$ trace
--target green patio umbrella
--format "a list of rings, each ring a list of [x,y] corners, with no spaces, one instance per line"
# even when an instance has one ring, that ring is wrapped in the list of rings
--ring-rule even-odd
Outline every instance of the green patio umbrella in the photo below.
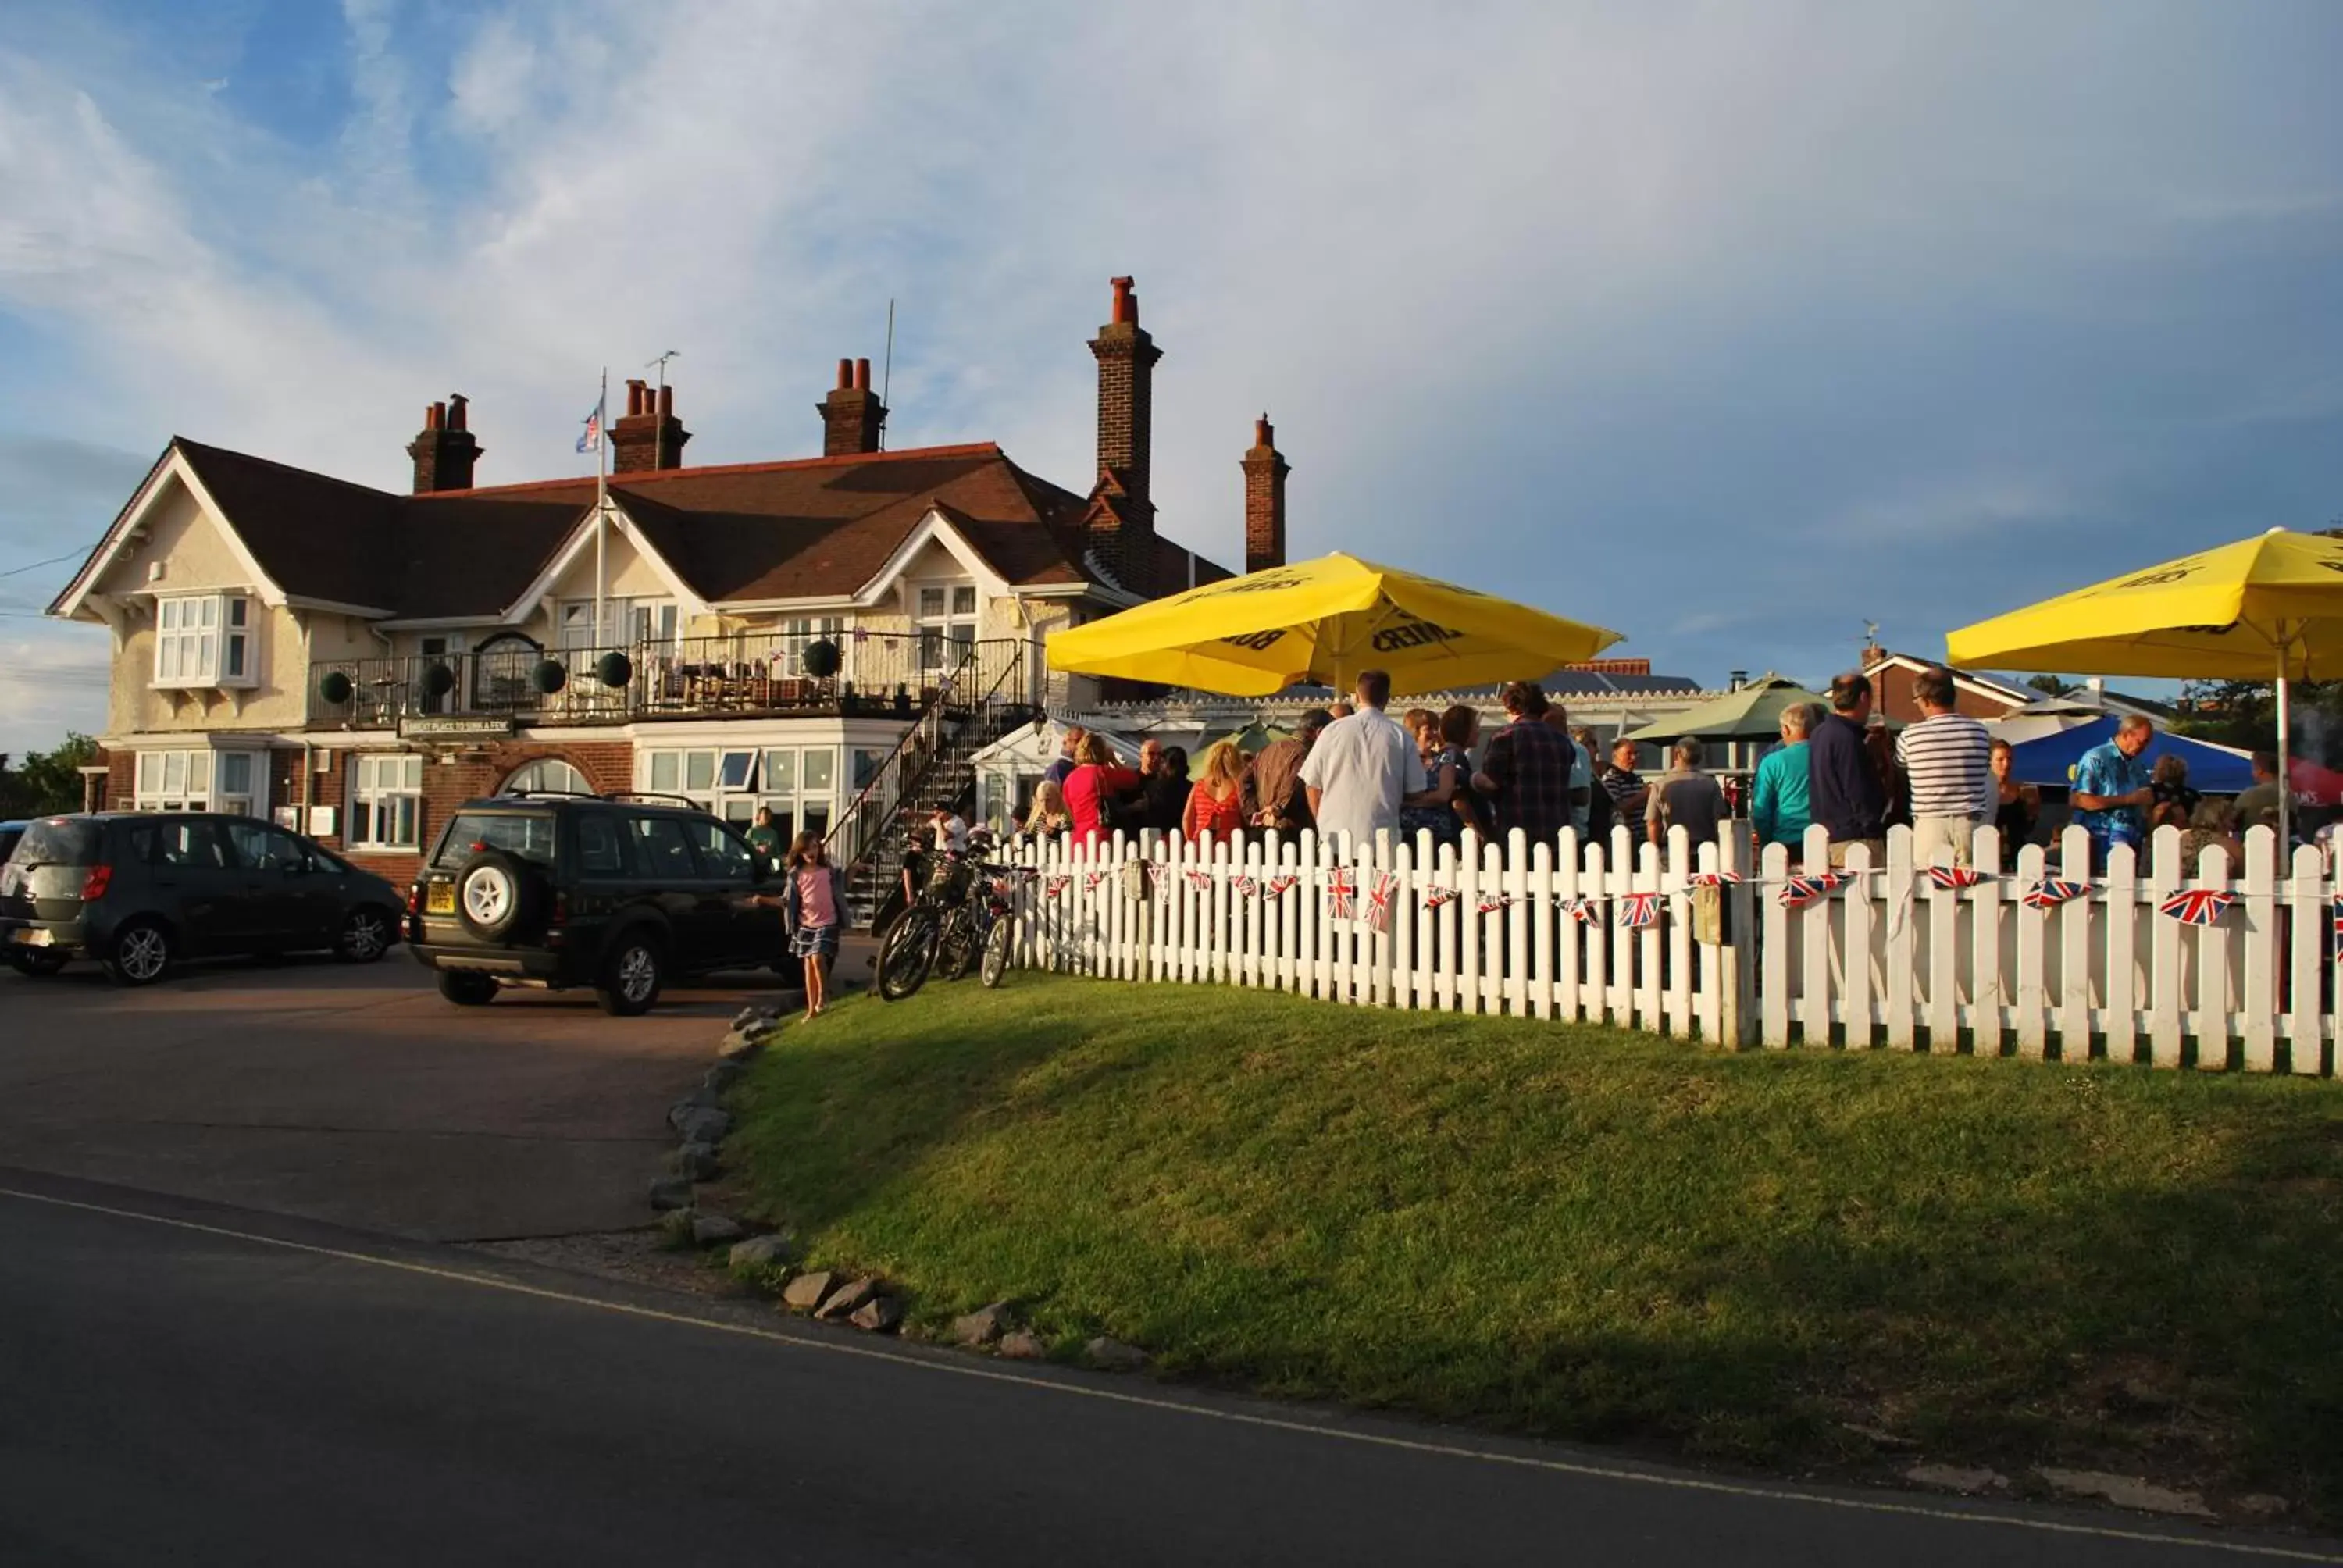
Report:
[[[1824,698],[1778,676],[1769,674],[1711,701],[1632,732],[1624,738],[1639,743],[1662,744],[1687,736],[1707,740],[1765,740],[1778,737],[1782,709],[1795,703],[1827,704]]]

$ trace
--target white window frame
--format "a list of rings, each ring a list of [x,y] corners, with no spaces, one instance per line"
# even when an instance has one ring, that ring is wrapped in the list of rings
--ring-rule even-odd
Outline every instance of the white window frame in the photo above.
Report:
[[[249,688],[258,685],[254,632],[256,618],[252,597],[242,593],[215,592],[199,594],[159,596],[156,601],[155,654],[152,684],[159,689]]]
[[[349,804],[344,844],[349,851],[364,853],[411,852],[419,849],[423,816],[421,789],[423,758],[419,753],[383,752],[353,752],[349,758]]]
[[[267,816],[269,784],[267,751],[243,749],[216,750],[207,747],[139,750],[134,767],[134,791],[128,808],[144,811],[210,811],[259,818]],[[244,772],[244,789],[229,792],[231,765]]]
[[[840,768],[850,765],[850,749],[836,744],[746,746],[729,743],[644,749],[637,752],[636,777],[639,789],[687,798],[700,809],[741,829],[751,821],[757,806],[768,805],[787,815],[795,827],[803,827],[809,809],[825,827],[834,822],[854,792],[844,788]],[[724,784],[726,757],[749,752],[754,759],[746,770],[747,788],[727,789]],[[805,783],[808,759],[826,756],[829,767],[828,784],[809,789]],[[776,786],[782,770],[772,766],[777,756],[786,756],[787,785]],[[695,761],[706,763],[705,783],[693,783]],[[661,779],[663,759],[672,776]]]
[[[959,657],[947,655],[938,663],[929,663],[930,632],[939,634],[938,649],[956,642],[970,646],[978,639],[982,605],[981,595],[972,577],[928,580],[908,584],[911,613],[910,623],[917,640],[921,673],[949,674],[960,664]],[[927,613],[923,600],[930,591],[943,595],[943,611],[936,614]],[[956,598],[964,588],[970,607],[963,613],[955,605]]]
[[[843,617],[794,617],[786,621],[780,644],[779,675],[789,678],[811,678],[804,667],[804,650],[814,641],[828,640],[839,647],[841,666],[836,673],[840,678],[850,678],[847,669],[849,643],[847,623]]]
[[[563,651],[577,652],[590,648],[679,648],[683,639],[684,619],[679,601],[671,598],[608,596],[603,601],[603,623],[588,641],[578,640],[580,628],[592,628],[595,618],[592,598],[575,598],[560,600],[556,611],[557,644]]]

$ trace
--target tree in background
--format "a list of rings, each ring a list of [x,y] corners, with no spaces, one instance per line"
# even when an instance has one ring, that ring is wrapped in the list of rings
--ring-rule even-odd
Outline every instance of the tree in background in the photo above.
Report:
[[[18,818],[82,810],[85,801],[85,786],[77,769],[94,764],[98,749],[92,737],[71,732],[64,743],[52,751],[27,753],[20,763],[12,767],[8,756],[0,753],[0,818]]]
[[[2063,697],[2077,689],[2077,686],[2061,676],[2045,673],[2029,677],[2026,683],[2030,688],[2052,698]]]

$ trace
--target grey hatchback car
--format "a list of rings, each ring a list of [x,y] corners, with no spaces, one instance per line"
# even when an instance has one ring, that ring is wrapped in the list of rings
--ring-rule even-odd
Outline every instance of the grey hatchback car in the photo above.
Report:
[[[389,883],[347,863],[306,838],[249,817],[196,813],[106,813],[45,818],[32,821],[0,874],[0,950],[20,972],[50,975],[75,958],[95,959],[117,982],[136,985],[158,980],[179,959],[327,950],[352,961],[373,961],[398,939],[401,898]]]

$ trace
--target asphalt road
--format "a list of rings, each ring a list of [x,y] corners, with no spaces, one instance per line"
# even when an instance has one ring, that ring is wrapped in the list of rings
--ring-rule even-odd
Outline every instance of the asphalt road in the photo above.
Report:
[[[2218,1564],[2272,1553],[2323,1559],[2299,1541],[2205,1533],[2103,1514],[1984,1509],[1891,1494],[1812,1492],[1634,1466],[1613,1456],[1456,1438],[1437,1431],[1159,1389],[1148,1382],[1008,1365],[795,1323],[750,1304],[698,1302],[320,1227],[0,1170],[0,1561],[12,1564],[721,1562],[995,1564],[1172,1563],[1789,1564]]]
[[[315,959],[189,968],[148,989],[116,988],[90,965],[37,980],[0,967],[0,1163],[417,1238],[474,1240],[618,1230],[644,1222],[643,1193],[670,1144],[663,1112],[712,1061],[713,1042],[744,1000],[796,1000],[768,974],[731,977],[669,992],[652,1014],[627,1020],[605,1016],[590,992],[508,991],[487,1008],[457,1009],[439,997],[427,972],[398,950],[367,967]]]

